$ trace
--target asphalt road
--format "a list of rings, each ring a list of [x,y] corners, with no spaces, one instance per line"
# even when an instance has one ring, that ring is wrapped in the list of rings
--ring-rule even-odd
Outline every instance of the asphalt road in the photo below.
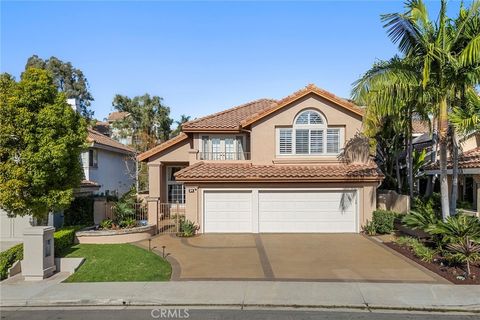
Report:
[[[384,319],[393,320],[422,320],[479,319],[478,314],[474,315],[446,313],[432,313],[392,312],[345,311],[329,310],[324,311],[287,310],[244,310],[232,309],[228,310],[200,309],[201,310],[177,308],[168,309],[158,308],[159,309],[146,308],[136,309],[127,308],[123,309],[104,309],[100,310],[88,309],[59,309],[41,310],[37,309],[9,310],[4,309],[0,311],[2,320],[18,319],[41,320],[45,319],[52,320],[58,320],[62,319],[77,320],[83,319],[94,320],[98,319],[105,320],[170,319],[215,320],[256,320],[264,319],[273,320],[296,319],[311,319],[334,320],[344,319],[355,320],[371,319],[376,320]]]

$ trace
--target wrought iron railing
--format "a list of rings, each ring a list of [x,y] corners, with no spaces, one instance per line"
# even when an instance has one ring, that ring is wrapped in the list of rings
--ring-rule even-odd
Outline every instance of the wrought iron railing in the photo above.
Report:
[[[237,160],[250,160],[250,153],[248,152],[199,152],[197,156],[198,161],[199,160],[218,160],[222,161]]]

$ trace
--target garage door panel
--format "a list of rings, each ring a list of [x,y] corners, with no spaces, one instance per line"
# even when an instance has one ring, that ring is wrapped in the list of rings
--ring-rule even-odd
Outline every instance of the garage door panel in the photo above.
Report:
[[[261,191],[259,194],[259,232],[356,232],[355,203],[355,196],[353,192],[329,191]]]
[[[251,192],[243,192],[229,191],[223,192],[205,191],[204,196],[205,228],[205,232],[225,232],[229,233],[240,232],[244,232],[248,233],[252,232],[252,196]]]

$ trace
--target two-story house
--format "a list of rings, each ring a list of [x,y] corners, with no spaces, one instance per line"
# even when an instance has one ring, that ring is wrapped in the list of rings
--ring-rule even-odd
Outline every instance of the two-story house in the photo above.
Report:
[[[353,154],[347,156],[342,152],[347,142],[362,130],[363,109],[313,85],[308,86],[281,100],[261,99],[182,124],[182,134],[140,155],[138,160],[148,162],[149,176],[149,223],[156,224],[161,206],[166,203],[184,203],[186,218],[198,224],[201,232],[239,232],[244,233],[279,232],[359,232],[376,207],[376,189],[383,176],[374,162],[369,159],[368,146],[353,146]]]
[[[134,157],[135,153],[133,149],[92,129],[88,129],[88,135],[87,139],[88,145],[88,149],[83,152],[81,156],[84,174],[84,179],[77,193],[85,193],[84,190],[92,190],[94,194],[115,195],[120,196],[129,191],[135,183],[135,175],[136,165]]]

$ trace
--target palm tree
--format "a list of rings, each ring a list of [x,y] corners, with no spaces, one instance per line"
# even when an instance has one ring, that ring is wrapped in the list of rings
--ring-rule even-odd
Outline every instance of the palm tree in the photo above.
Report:
[[[480,17],[479,12],[480,2],[475,0],[468,9],[462,7],[458,17],[454,20],[449,19],[446,14],[446,1],[442,0],[439,14],[436,22],[431,21],[423,0],[409,0],[406,4],[406,12],[382,15],[388,35],[394,43],[398,44],[398,48],[410,65],[420,66],[418,70],[421,74],[418,92],[410,85],[416,83],[411,78],[412,72],[407,72],[403,69],[393,70],[397,73],[393,75],[389,67],[388,78],[382,75],[377,76],[375,80],[369,79],[370,83],[378,84],[383,81],[387,84],[385,92],[379,94],[385,102],[395,98],[406,103],[413,102],[410,98],[422,97],[422,104],[432,105],[432,114],[438,119],[438,132],[440,156],[440,177],[442,200],[442,215],[445,220],[450,214],[447,175],[447,136],[449,103],[453,102],[459,91],[478,85],[480,77]],[[403,81],[398,84],[391,83],[394,78]],[[464,70],[470,70],[470,76],[465,76]],[[385,96],[393,93],[396,95],[391,98]],[[386,109],[393,105],[385,103]],[[366,85],[365,90],[371,89]],[[428,98],[424,99],[427,92]]]
[[[183,113],[180,117],[180,119],[175,121],[176,125],[177,123],[177,128],[171,133],[171,137],[177,136],[181,131],[181,126],[185,123],[189,121],[190,121],[191,117],[184,114]]]
[[[412,127],[413,115],[427,120],[427,110],[429,103],[429,94],[421,85],[421,70],[417,60],[396,56],[388,61],[379,61],[359,79],[354,84],[352,95],[357,103],[368,106],[364,122],[367,136],[371,132],[382,134],[383,127],[381,121],[386,117],[392,117],[395,121],[395,130],[407,140],[407,163],[409,194],[413,199],[414,185],[414,165],[413,160]],[[398,185],[401,190],[400,166],[397,153],[396,157],[397,161],[396,166]],[[403,152],[406,145],[402,142],[400,146]]]

